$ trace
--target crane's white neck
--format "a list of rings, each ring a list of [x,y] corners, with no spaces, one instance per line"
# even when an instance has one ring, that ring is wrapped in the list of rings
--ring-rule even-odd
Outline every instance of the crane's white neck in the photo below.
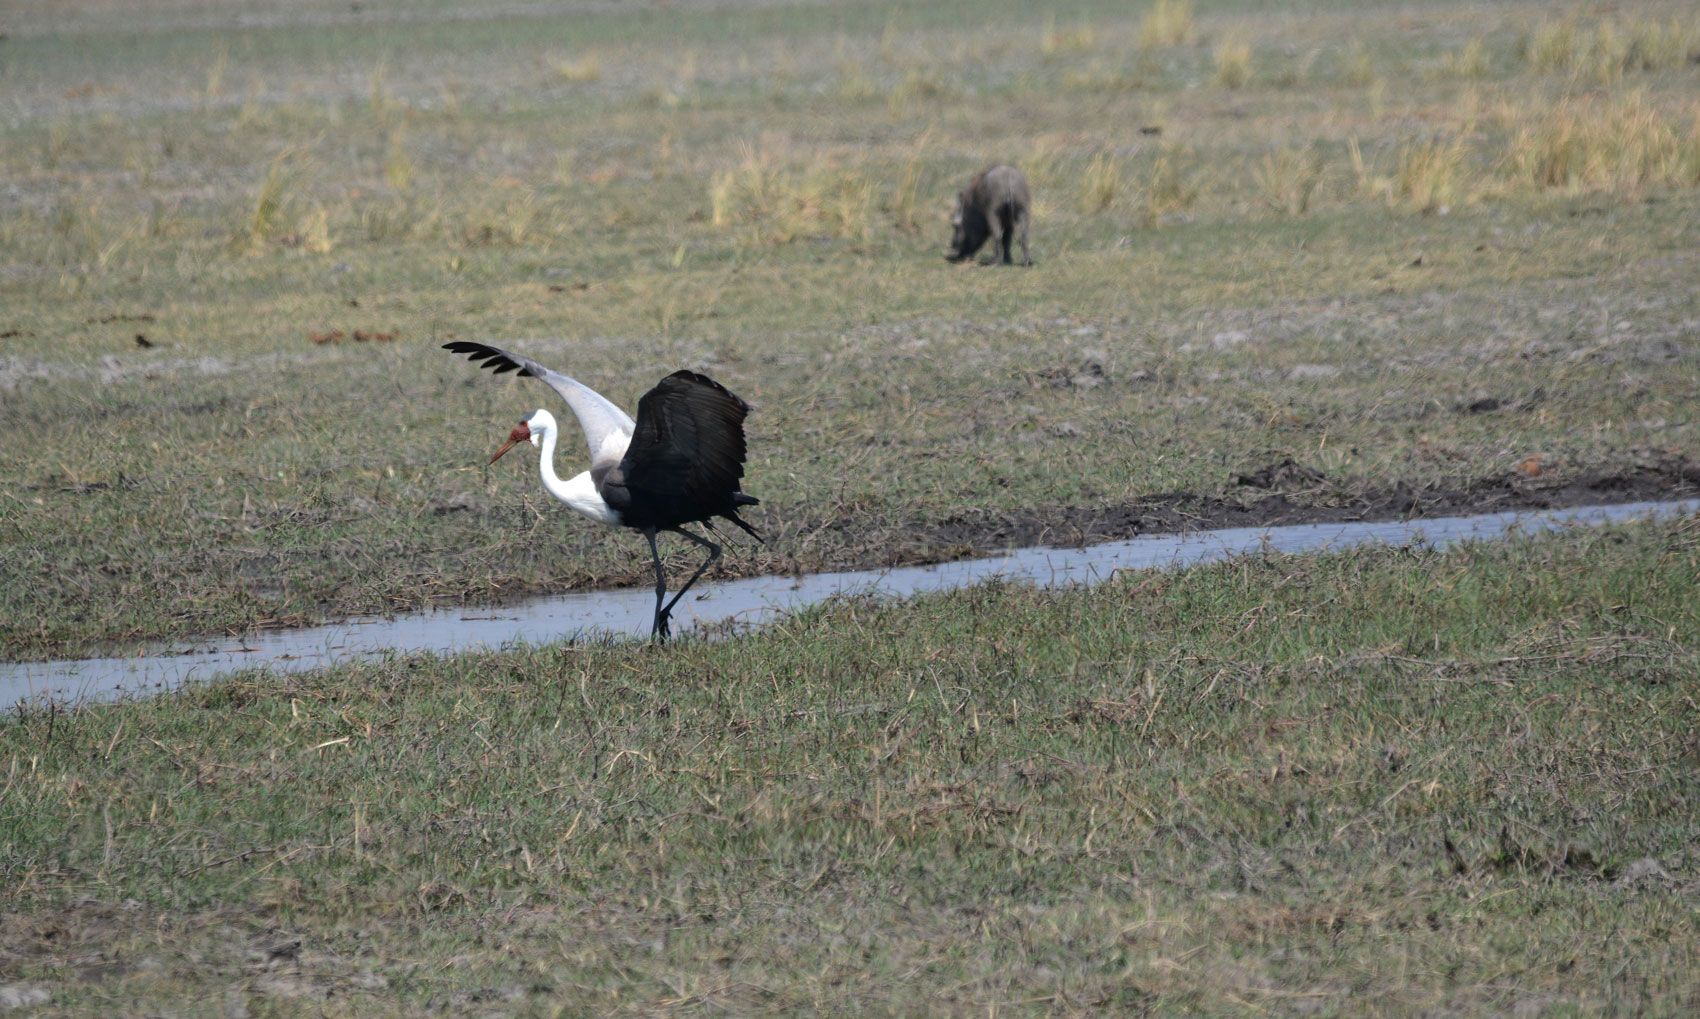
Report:
[[[620,525],[620,517],[603,499],[597,491],[588,470],[563,481],[556,472],[553,461],[559,430],[552,415],[540,409],[527,420],[534,440],[540,447],[539,469],[542,482],[550,494],[573,510],[597,522],[612,526]]]

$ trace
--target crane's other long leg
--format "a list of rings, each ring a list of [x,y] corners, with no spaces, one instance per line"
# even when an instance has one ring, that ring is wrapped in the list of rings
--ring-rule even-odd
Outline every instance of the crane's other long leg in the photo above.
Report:
[[[722,554],[722,546],[677,526],[671,529],[693,542],[709,549],[708,557],[674,595],[660,611],[658,619],[664,637],[667,630],[667,621],[673,608],[694,583]]]
[[[656,541],[657,531],[653,526],[642,530],[651,548],[656,576],[656,610],[652,627],[652,639],[665,640],[668,635],[667,612],[662,608],[666,592],[666,580]]]

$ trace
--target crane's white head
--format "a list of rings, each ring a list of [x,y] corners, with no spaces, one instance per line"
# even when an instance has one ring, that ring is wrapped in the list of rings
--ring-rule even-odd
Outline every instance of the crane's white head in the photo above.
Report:
[[[524,417],[511,432],[507,440],[493,456],[489,462],[493,464],[515,445],[528,440],[535,445],[539,443],[543,436],[555,430],[557,424],[551,413],[543,409],[539,409]]]

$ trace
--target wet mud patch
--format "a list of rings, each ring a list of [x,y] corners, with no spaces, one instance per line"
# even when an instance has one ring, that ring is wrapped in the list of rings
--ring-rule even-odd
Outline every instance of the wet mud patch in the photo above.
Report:
[[[977,551],[1038,545],[1069,546],[1132,538],[1139,535],[1226,528],[1423,519],[1511,511],[1533,511],[1692,497],[1700,493],[1700,465],[1684,457],[1663,455],[1622,467],[1594,467],[1571,473],[1510,471],[1457,486],[1399,484],[1389,489],[1354,492],[1315,469],[1287,460],[1234,476],[1235,485],[1256,493],[1240,498],[1183,491],[1155,494],[1126,505],[1103,507],[1064,507],[1041,513],[964,512],[927,531],[919,545],[969,555]],[[927,560],[905,557],[904,564]]]

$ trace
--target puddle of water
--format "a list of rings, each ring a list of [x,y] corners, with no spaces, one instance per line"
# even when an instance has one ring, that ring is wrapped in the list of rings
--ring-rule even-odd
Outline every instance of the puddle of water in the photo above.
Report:
[[[1463,540],[1488,540],[1561,528],[1700,511],[1700,498],[1679,501],[1576,508],[1535,514],[1519,512],[1401,522],[1300,525],[1152,535],[1082,549],[1030,548],[991,558],[920,567],[788,577],[762,577],[710,585],[675,608],[675,631],[724,622],[753,626],[837,595],[897,598],[963,587],[999,578],[1050,586],[1099,583],[1120,570],[1183,567],[1261,551],[1302,553],[1372,544],[1442,546]],[[66,703],[148,694],[239,670],[260,669],[278,673],[317,669],[360,658],[423,651],[443,653],[606,635],[648,637],[654,608],[653,591],[635,589],[570,594],[498,609],[447,608],[397,618],[362,618],[341,624],[204,642],[185,654],[161,647],[144,656],[0,665],[0,705],[49,700]]]

